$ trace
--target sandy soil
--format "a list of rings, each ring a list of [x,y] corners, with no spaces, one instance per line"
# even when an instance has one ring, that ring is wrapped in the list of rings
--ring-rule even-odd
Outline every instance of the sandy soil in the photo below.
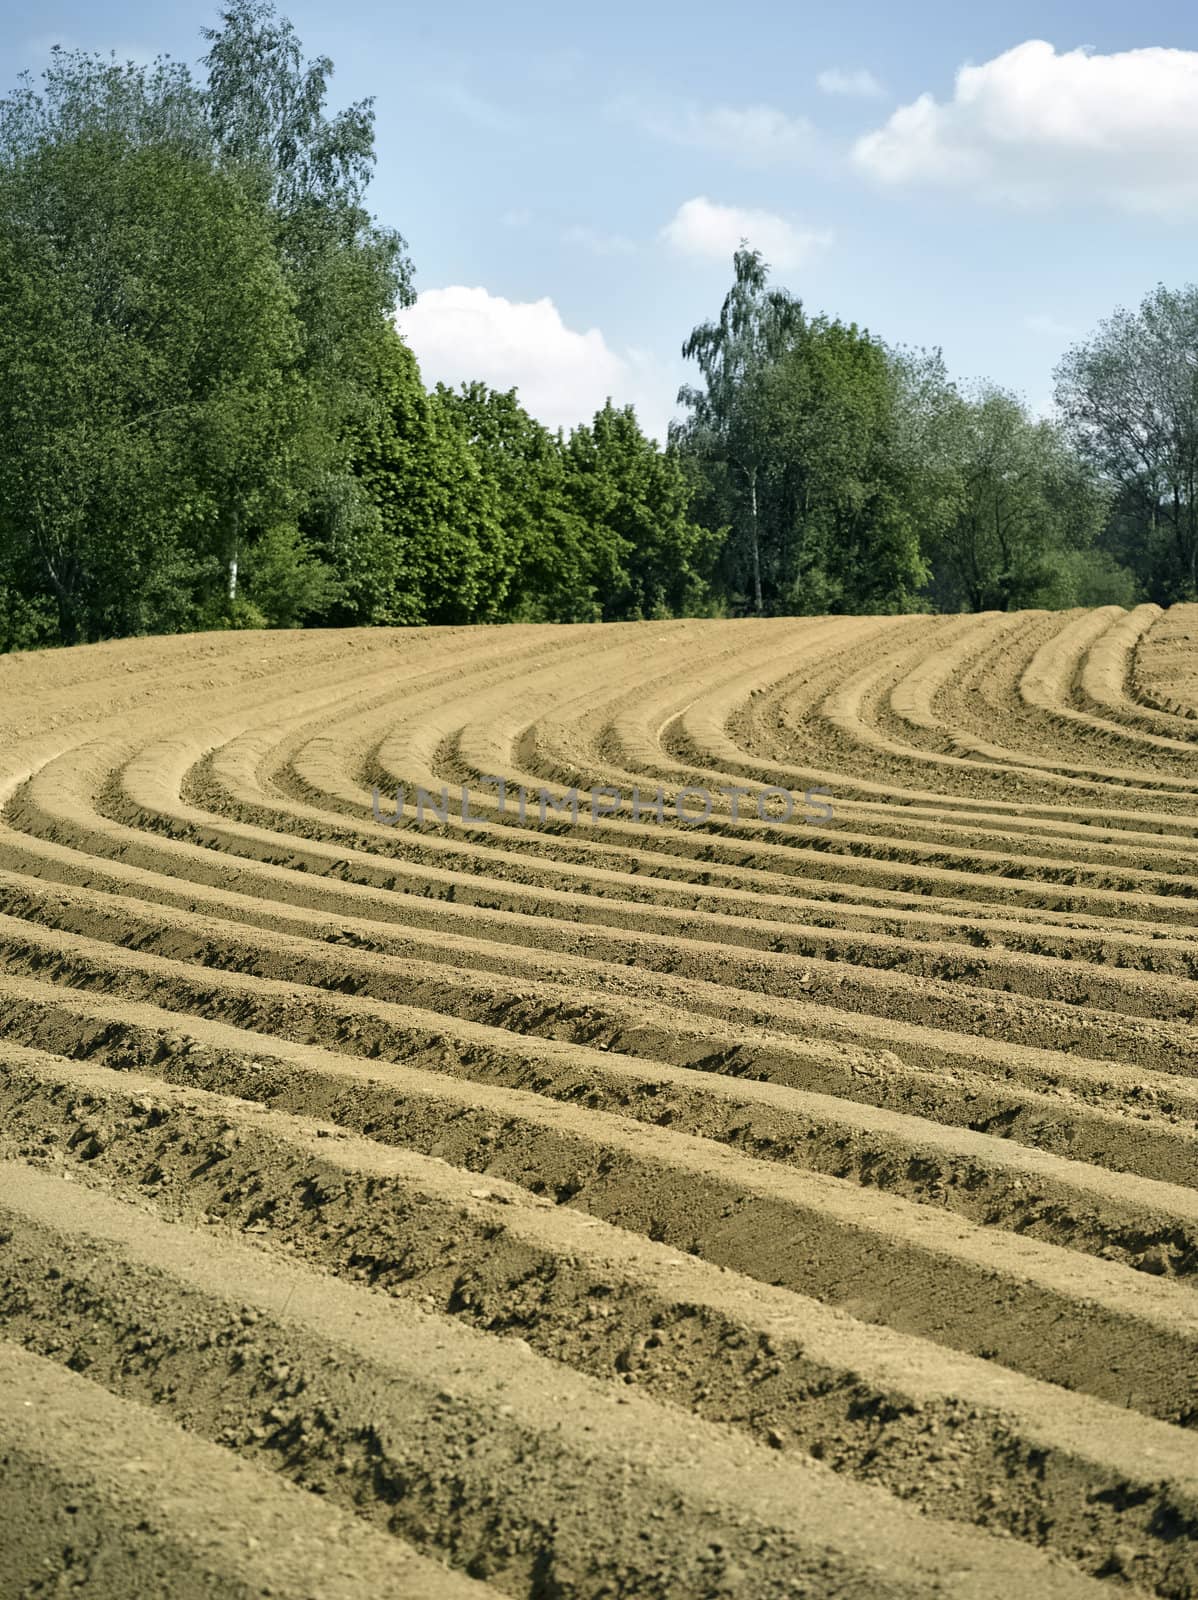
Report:
[[[1198,606],[1069,613],[183,637],[0,660],[0,1596],[507,1596],[525,1600],[770,1600],[774,1597],[1198,1595]],[[419,786],[448,801],[448,821],[385,820]],[[674,805],[686,789],[712,795],[708,821],[683,826]],[[796,797],[791,823],[755,808],[766,785]],[[620,811],[592,822],[590,791],[621,796]],[[537,804],[582,792],[580,821]]]

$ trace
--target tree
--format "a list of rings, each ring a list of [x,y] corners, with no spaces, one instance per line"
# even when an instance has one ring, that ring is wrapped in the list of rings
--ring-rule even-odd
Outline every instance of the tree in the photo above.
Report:
[[[707,604],[705,573],[713,553],[713,537],[690,518],[691,488],[676,450],[663,451],[641,431],[632,406],[616,409],[609,399],[590,425],[574,429],[565,450],[568,492],[586,529],[593,567],[590,582],[600,590],[603,620],[636,620],[695,614]]]
[[[1112,550],[1135,570],[1153,598],[1163,603],[1181,599],[1198,599],[1198,287],[1192,285],[1175,292],[1160,286],[1145,298],[1138,311],[1117,310],[1090,339],[1069,351],[1056,370],[1057,399],[1080,451],[1111,486],[1117,498],[1109,534]]]
[[[807,321],[790,349],[774,365],[766,377],[772,461],[771,488],[779,503],[773,519],[777,544],[766,556],[777,606],[784,610],[885,611],[909,609],[928,575],[921,553],[916,474],[901,450],[899,409],[901,377],[884,345],[855,326],[821,317]]]
[[[373,114],[367,101],[327,116],[328,60],[305,64],[293,28],[259,0],[234,0],[208,37],[208,83],[199,87],[185,68],[161,59],[148,68],[56,49],[39,91],[26,76],[0,108],[0,263],[0,589],[34,607],[3,603],[8,638],[41,637],[45,598],[54,597],[62,639],[204,625],[297,624],[345,604],[326,555],[344,563],[380,523],[351,468],[355,439],[378,422],[374,377],[380,334],[396,304],[411,299],[411,269],[400,236],[375,224],[363,201],[373,161]]]
[[[365,195],[375,162],[373,102],[360,100],[331,118],[325,110],[333,65],[325,56],[305,64],[296,30],[267,0],[233,0],[221,14],[221,27],[201,30],[209,46],[203,108],[220,159],[232,165],[274,218],[276,243],[302,331],[300,366],[323,412],[322,430],[330,443],[343,446],[339,465],[328,464],[306,526],[328,542],[336,508],[353,495],[346,478],[354,437],[376,425],[374,383],[380,326],[398,306],[412,302],[412,268],[401,234],[378,225],[366,208]]]
[[[374,387],[378,405],[356,440],[354,465],[377,519],[365,524],[351,548],[330,553],[342,579],[349,615],[342,620],[376,624],[455,623],[494,620],[506,588],[508,560],[499,496],[470,449],[456,416],[440,395],[425,392],[414,356],[389,324],[376,335]]]
[[[691,410],[689,419],[671,429],[671,441],[724,469],[746,562],[754,609],[760,616],[765,610],[762,576],[759,486],[770,456],[772,415],[767,379],[772,365],[792,347],[804,324],[802,304],[785,290],[768,288],[768,268],[759,253],[743,241],[734,258],[734,282],[724,300],[718,321],[698,325],[681,348],[684,359],[696,359],[705,387],[683,386],[677,401]]]
[[[960,470],[960,438],[961,394],[949,379],[941,351],[889,347],[887,354],[894,390],[894,406],[888,451],[906,487],[906,500],[919,533],[921,553],[927,562],[959,512],[961,493]]]
[[[53,599],[63,641],[190,626],[216,565],[239,536],[294,518],[307,486],[307,459],[319,453],[319,418],[300,365],[300,332],[264,206],[205,147],[195,98],[184,75],[161,63],[149,69],[58,51],[39,96],[28,83],[0,108],[0,568],[35,584],[30,600]]]
[[[958,397],[952,421],[959,487],[956,513],[934,545],[938,595],[943,605],[979,610],[1076,603],[1073,596],[1084,574],[1077,557],[1091,549],[1106,520],[1107,498],[1094,475],[1074,453],[1061,429],[1047,420],[1032,421],[1018,398],[995,387],[984,387],[971,399]]]
[[[612,580],[611,536],[588,525],[569,491],[567,462],[562,441],[520,406],[515,389],[497,392],[480,382],[463,383],[458,392],[439,385],[438,398],[459,429],[486,482],[494,489],[506,544],[507,564],[502,589],[497,590],[498,614],[503,620],[580,622],[600,620],[605,585]]]

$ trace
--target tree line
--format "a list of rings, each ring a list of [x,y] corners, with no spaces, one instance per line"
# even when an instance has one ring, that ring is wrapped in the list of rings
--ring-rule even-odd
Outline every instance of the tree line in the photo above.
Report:
[[[148,67],[57,49],[39,87],[27,75],[0,105],[0,650],[208,628],[630,620],[671,616],[984,609],[1198,598],[1198,289],[1156,290],[1137,312],[1119,312],[1064,358],[1057,372],[1057,420],[1032,417],[1018,397],[987,385],[966,391],[950,381],[939,354],[895,349],[855,325],[808,312],[745,242],[717,319],[693,329],[682,350],[698,371],[663,448],[644,434],[631,407],[607,406],[569,432],[548,430],[506,392],[477,383],[427,388],[393,318],[415,295],[406,242],[371,216],[365,199],[375,160],[371,103],[328,112],[329,60],[306,61],[293,27],[264,0],[233,0],[206,36],[203,80],[165,57]]]

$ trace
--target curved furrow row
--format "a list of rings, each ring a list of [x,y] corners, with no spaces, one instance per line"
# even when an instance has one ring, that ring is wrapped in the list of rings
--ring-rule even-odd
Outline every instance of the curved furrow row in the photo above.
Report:
[[[1128,667],[1127,685],[1129,696],[1136,706],[1168,715],[1181,737],[1191,736],[1192,728],[1186,725],[1198,718],[1198,651],[1198,604],[1176,605],[1158,617],[1144,635],[1138,639]]]
[[[104,1550],[144,1562],[163,1592],[231,1595],[272,1580],[280,1593],[479,1594],[548,1600],[1049,1594],[1198,1593],[1198,788],[1198,611],[1117,611],[191,637],[0,660],[0,1370],[46,1417],[0,1416],[0,1506],[23,1521],[10,1561],[25,1589],[55,1563],[67,1500],[90,1593],[108,1594]],[[204,1517],[243,1504],[220,1563],[203,1540]],[[170,1461],[180,1495],[122,1463]],[[89,1448],[72,1452],[69,1416],[86,1419]]]

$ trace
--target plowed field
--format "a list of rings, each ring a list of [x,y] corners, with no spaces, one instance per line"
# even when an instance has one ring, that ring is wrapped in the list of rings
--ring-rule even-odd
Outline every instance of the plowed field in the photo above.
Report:
[[[362,1597],[671,1600],[1198,1594],[1198,606],[1057,613],[187,636],[0,659],[0,1595]]]

